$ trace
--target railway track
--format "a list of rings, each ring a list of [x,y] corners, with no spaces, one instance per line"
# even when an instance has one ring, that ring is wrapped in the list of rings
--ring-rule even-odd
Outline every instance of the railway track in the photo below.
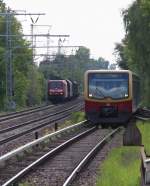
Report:
[[[142,108],[138,109],[138,110],[135,115],[135,118],[140,120],[145,121],[150,120],[150,110],[146,108]]]
[[[55,110],[56,111],[50,114],[48,114],[39,118],[28,121],[17,125],[15,125],[11,127],[7,127],[1,130],[0,129],[0,134],[3,134],[7,132],[12,131],[21,127],[29,125],[35,122],[44,121],[44,120],[56,115],[58,115],[68,111],[71,110],[71,109],[76,107],[76,105],[69,108],[65,108],[64,106],[64,110],[62,110],[60,111],[59,109]]]
[[[12,125],[12,123],[13,121],[13,124],[23,122],[30,120],[34,118],[39,118],[43,116],[48,115],[50,113],[58,112],[58,111],[68,107],[70,107],[78,103],[83,101],[81,100],[83,99],[79,98],[78,99],[70,101],[71,102],[66,102],[65,104],[53,105],[44,106],[22,111],[8,114],[6,115],[1,115],[0,120],[0,129],[4,128],[3,127]]]
[[[40,106],[32,108],[27,109],[20,111],[10,113],[2,115],[0,115],[0,122],[5,121],[9,121],[7,120],[13,119],[17,117],[23,116],[34,113],[36,112],[45,110],[55,107],[55,105],[42,105],[44,106]]]
[[[63,106],[59,107],[52,111],[51,109],[51,113],[41,117],[33,119],[32,120],[10,126],[5,126],[5,128],[3,127],[4,128],[0,130],[0,146],[3,146],[9,142],[7,149],[2,147],[0,147],[1,153],[1,155],[12,149],[17,147],[21,144],[24,144],[32,140],[35,136],[33,132],[35,132],[39,131],[39,135],[41,136],[44,134],[42,134],[47,127],[50,128],[54,126],[54,123],[58,122],[62,122],[65,119],[70,116],[71,113],[75,111],[79,111],[82,107],[82,104],[76,103],[76,105],[72,106],[69,107],[68,103],[67,106]],[[15,140],[19,138],[19,141],[17,140],[18,141]],[[15,147],[13,147],[13,144],[15,144]]]
[[[13,183],[17,183],[24,177],[20,182],[27,182],[31,183],[33,181],[35,185],[46,185],[50,182],[52,186],[58,185],[57,186],[62,185],[66,186],[70,184],[74,178],[85,165],[94,156],[96,152],[104,146],[113,135],[119,131],[119,128],[112,131],[97,128],[97,127],[90,128],[80,127],[79,130],[74,131],[68,134],[63,134],[56,142],[52,142],[43,150],[36,148],[34,153],[26,158],[25,159],[24,155],[21,161],[14,162],[14,157],[7,166],[2,168],[2,174],[0,174],[0,180],[1,180],[0,184],[4,186],[9,185]],[[26,177],[23,176],[26,175]]]

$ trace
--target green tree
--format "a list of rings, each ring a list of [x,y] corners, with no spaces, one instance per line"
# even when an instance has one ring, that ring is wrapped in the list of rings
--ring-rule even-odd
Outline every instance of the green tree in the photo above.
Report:
[[[75,55],[66,56],[62,55],[57,55],[55,59],[52,61],[46,60],[41,62],[40,65],[40,71],[43,72],[44,75],[46,79],[68,79],[72,80],[77,81],[80,86],[81,92],[83,88],[83,82],[84,72],[89,69],[108,69],[109,63],[108,61],[101,57],[97,60],[91,59],[90,56],[90,51],[88,48],[84,47],[80,47],[76,52]]]
[[[88,48],[84,47],[80,47],[77,51],[76,53],[76,57],[80,60],[85,60],[83,61],[88,60],[89,60],[90,56],[90,50]]]
[[[108,69],[109,63],[109,61],[106,61],[104,58],[100,57],[99,57],[97,62],[100,64],[100,68],[103,69]]]
[[[115,47],[115,52],[114,53],[116,56],[116,61],[120,68],[124,69],[128,69],[128,61],[127,63],[128,58],[125,56],[127,55],[126,52],[126,47],[124,43],[123,42],[121,43],[117,43]]]
[[[13,41],[11,50],[12,54],[13,77],[14,83],[13,81],[14,89],[14,95],[13,100],[16,102],[17,106],[26,106],[26,104],[29,104],[30,97],[29,90],[31,90],[31,86],[33,89],[32,96],[34,97],[34,101],[29,105],[40,103],[43,98],[43,96],[45,93],[43,89],[42,82],[43,84],[44,79],[43,75],[39,72],[37,66],[33,64],[32,63],[32,51],[29,47],[30,43],[23,38],[22,35],[23,32],[21,23],[12,15],[11,16],[11,34],[16,35],[17,35],[17,37],[9,38]],[[5,104],[6,96],[6,45],[6,37],[0,37],[0,97],[1,95],[0,104],[0,109],[3,109]],[[6,17],[4,16],[0,16],[0,34],[6,34]],[[0,12],[5,12],[5,14],[8,10],[5,3],[1,0],[0,1]],[[31,80],[29,74],[33,74],[34,74],[33,78]],[[35,83],[34,87],[33,88],[33,83]],[[31,71],[31,69],[33,69],[33,73]],[[10,8],[9,11],[11,12]]]
[[[150,22],[149,24],[150,16],[150,4],[149,0],[136,0],[129,8],[123,11],[123,17],[126,33],[126,35],[124,41],[120,44],[116,46],[116,50],[119,52],[119,56],[120,58],[118,62],[120,66],[120,67],[127,68],[126,67],[137,73],[138,73],[141,78],[142,82],[142,88],[145,90],[143,91],[144,97],[144,102],[146,103],[150,103],[150,50],[150,44],[149,46],[150,40]]]

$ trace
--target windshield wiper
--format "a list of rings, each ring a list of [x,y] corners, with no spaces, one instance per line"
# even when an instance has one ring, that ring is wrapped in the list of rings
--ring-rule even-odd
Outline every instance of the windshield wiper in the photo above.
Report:
[[[103,96],[104,99],[105,97],[105,96],[102,92],[101,90],[96,87],[96,89],[95,90]]]

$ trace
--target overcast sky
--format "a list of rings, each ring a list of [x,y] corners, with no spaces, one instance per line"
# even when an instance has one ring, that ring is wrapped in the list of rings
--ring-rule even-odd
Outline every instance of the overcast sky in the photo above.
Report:
[[[115,62],[113,54],[115,43],[120,42],[124,35],[125,34],[123,24],[121,13],[121,9],[125,9],[135,0],[4,0],[4,2],[14,10],[26,10],[27,13],[45,13],[45,16],[40,16],[37,24],[39,25],[41,24],[52,25],[51,30],[51,34],[70,34],[69,42],[65,45],[82,45],[90,49],[91,57],[97,58],[102,57],[111,62]],[[25,22],[22,17],[22,24],[27,25],[31,25],[31,21],[29,18]],[[29,31],[26,25],[25,32]],[[36,15],[32,18],[36,21]]]

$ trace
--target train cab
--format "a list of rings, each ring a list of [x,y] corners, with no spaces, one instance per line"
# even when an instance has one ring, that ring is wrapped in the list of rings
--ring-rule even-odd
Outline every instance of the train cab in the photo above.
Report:
[[[95,124],[103,124],[107,125],[109,123],[124,123],[128,121],[131,116],[133,112],[135,112],[139,104],[140,98],[140,89],[139,78],[129,70],[90,70],[85,73],[84,80],[84,89],[85,109],[85,113],[88,120]]]

